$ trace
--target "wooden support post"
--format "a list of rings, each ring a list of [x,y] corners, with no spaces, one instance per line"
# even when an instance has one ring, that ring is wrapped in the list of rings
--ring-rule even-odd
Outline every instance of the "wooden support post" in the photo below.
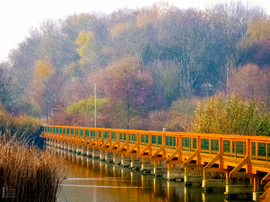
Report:
[[[229,173],[231,172],[226,170],[226,185],[229,185],[231,180],[230,181],[230,176]]]
[[[259,190],[260,184],[260,180],[258,176],[256,175],[254,175],[253,180],[253,192],[258,192]]]

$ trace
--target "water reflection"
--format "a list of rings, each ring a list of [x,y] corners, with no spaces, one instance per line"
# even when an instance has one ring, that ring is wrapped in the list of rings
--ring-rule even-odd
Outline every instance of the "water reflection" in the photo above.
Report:
[[[160,178],[156,178],[152,175],[145,175],[140,172],[131,170],[117,165],[105,163],[104,161],[89,158],[64,151],[60,151],[67,161],[68,162],[64,165],[67,179],[64,180],[61,187],[61,191],[58,197],[58,202],[72,201],[81,202],[79,201],[85,202],[108,201],[112,202],[125,201],[139,201],[168,202],[172,201],[195,202],[224,202],[223,194],[203,194],[201,188],[185,187],[183,182],[166,181],[168,179]]]

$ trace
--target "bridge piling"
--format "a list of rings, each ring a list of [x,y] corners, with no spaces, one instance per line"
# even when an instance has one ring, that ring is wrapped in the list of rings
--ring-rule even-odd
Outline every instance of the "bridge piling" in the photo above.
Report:
[[[100,157],[100,153],[99,149],[97,149],[93,148],[92,154],[92,158],[95,159],[101,158]]]
[[[92,148],[88,147],[87,148],[87,157],[90,158],[92,157]]]
[[[202,174],[203,168],[200,166],[193,165],[189,165],[184,167],[184,181],[186,186],[196,186],[194,187],[200,186],[202,185],[203,177],[203,172]]]
[[[113,152],[110,152],[106,151],[105,160],[107,162],[112,163],[113,162],[113,158],[114,158]]]
[[[115,152],[114,151],[113,163],[116,165],[120,165],[121,163],[122,158],[121,155],[120,155]]]
[[[104,150],[100,150],[100,159],[101,161],[105,161],[105,158],[106,154]]]
[[[141,168],[141,164],[142,164],[140,160],[135,156],[131,156],[131,163],[130,168],[131,168],[135,170],[139,170]]]
[[[131,157],[130,156],[126,156],[124,153],[120,156],[122,156],[121,163],[120,165],[124,167],[129,167],[131,164]]]
[[[74,153],[69,153],[72,159],[78,154],[86,155],[89,157],[97,158],[125,166],[129,166],[134,169],[140,168],[141,171],[148,172],[157,176],[167,175],[168,180],[176,180],[184,178],[186,186],[194,185],[203,187],[207,191],[212,191],[219,187],[224,190],[227,198],[233,198],[237,195],[243,195],[242,198],[248,198],[253,197],[254,201],[258,201],[259,195],[264,192],[261,198],[265,198],[270,190],[270,137],[210,134],[160,131],[147,131],[120,129],[93,128],[70,126],[42,126],[42,132],[41,137],[45,138],[45,144],[49,150],[57,148],[58,153],[64,150],[67,150]],[[242,178],[245,180],[234,180],[238,178]],[[252,185],[249,183],[252,176]]]
[[[150,163],[152,162],[148,161],[150,160],[146,158],[142,158],[141,171],[146,172],[144,173],[149,173],[154,170],[154,165]]]
[[[170,181],[184,181],[184,170],[182,166],[182,164],[177,164],[171,165],[173,164],[168,164],[167,179]]]

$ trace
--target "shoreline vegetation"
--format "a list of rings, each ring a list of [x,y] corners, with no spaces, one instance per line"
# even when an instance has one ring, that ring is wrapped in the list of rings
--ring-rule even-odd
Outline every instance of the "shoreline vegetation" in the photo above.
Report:
[[[18,201],[22,202],[35,201],[45,202],[48,201],[55,201],[63,178],[63,173],[59,169],[62,160],[58,158],[50,151],[43,151],[35,147],[28,146],[26,142],[18,141],[13,139],[8,141],[1,134],[0,147],[0,175],[1,199],[4,201],[11,201],[9,202]]]
[[[221,134],[228,134],[254,136],[270,136],[270,115],[266,103],[256,100],[246,100],[234,95],[227,97],[221,94],[215,96],[202,99],[197,98],[193,98],[189,100],[179,100],[173,103],[171,109],[162,111],[157,111],[152,113],[138,121],[131,122],[131,129],[154,130],[161,130],[165,128],[170,131],[202,133]],[[87,114],[70,114],[62,112],[54,114],[49,120],[49,125],[76,126],[88,127],[90,123]],[[100,118],[102,122],[102,114],[97,117],[98,127],[107,127],[99,122]],[[117,124],[116,126],[111,128],[117,128]]]
[[[39,119],[35,117],[24,115],[16,116],[6,111],[2,108],[0,108],[0,188],[1,190],[0,201],[7,201],[12,202],[18,201],[22,202],[35,201],[43,202],[52,201],[56,201],[58,191],[64,175],[63,171],[59,168],[63,161],[52,152],[47,150],[43,150],[43,141],[39,136],[41,123]]]

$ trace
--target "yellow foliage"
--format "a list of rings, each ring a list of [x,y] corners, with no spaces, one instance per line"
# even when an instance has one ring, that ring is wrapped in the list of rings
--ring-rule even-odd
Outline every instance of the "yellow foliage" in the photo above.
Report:
[[[84,33],[80,32],[79,37],[78,36],[76,43],[81,47],[77,49],[77,51],[82,58],[85,54],[86,54],[88,49],[92,46],[93,42],[93,36],[92,32],[90,32]]]
[[[141,28],[146,26],[152,23],[159,17],[161,17],[165,15],[173,9],[173,6],[171,5],[167,2],[162,2],[161,0],[161,2],[153,4],[150,10],[143,10],[140,14],[137,21],[137,27]]]
[[[41,79],[48,79],[52,77],[54,75],[55,71],[55,70],[50,63],[46,62],[42,60],[38,60],[36,64],[35,73],[35,77]]]
[[[114,27],[110,29],[111,36],[113,37],[117,37],[121,34],[126,30],[130,28],[130,23],[120,23],[114,26]]]
[[[251,37],[251,38],[255,39],[264,38],[270,38],[270,19],[269,19],[266,17],[261,17],[263,18],[258,18],[255,20],[249,22],[249,26],[248,33]]]

